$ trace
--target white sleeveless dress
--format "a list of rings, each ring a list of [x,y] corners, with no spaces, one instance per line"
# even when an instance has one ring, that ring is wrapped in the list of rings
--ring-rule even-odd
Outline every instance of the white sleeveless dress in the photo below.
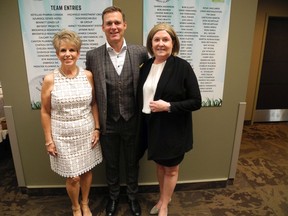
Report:
[[[92,150],[91,146],[92,134],[95,128],[94,120],[91,109],[92,93],[92,88],[88,80],[83,68],[79,68],[79,74],[73,78],[66,78],[60,73],[58,69],[54,69],[54,87],[51,93],[51,120],[52,136],[55,143],[58,154],[56,157],[50,156],[51,169],[63,177],[73,177],[78,176],[92,169],[93,167],[102,162],[102,156],[101,147],[99,143]]]

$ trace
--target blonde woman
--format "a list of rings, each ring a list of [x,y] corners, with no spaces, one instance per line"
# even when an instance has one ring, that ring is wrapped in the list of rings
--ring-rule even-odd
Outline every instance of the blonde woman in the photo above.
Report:
[[[91,72],[78,67],[76,63],[80,55],[81,41],[79,37],[75,32],[68,30],[63,30],[55,34],[53,39],[53,43],[57,56],[61,63],[60,67],[45,76],[41,93],[41,119],[46,143],[45,144],[46,150],[50,157],[51,169],[60,175],[66,178],[66,189],[72,204],[73,216],[93,216],[88,205],[89,199],[88,200],[92,179],[92,174],[91,169],[98,164],[102,162],[102,157],[101,148],[99,142],[100,134],[98,110],[94,94],[94,86]],[[80,191],[82,200],[80,204],[79,203]]]

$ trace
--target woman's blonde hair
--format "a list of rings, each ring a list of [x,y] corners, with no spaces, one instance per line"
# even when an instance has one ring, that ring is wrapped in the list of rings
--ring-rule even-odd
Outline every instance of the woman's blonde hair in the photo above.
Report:
[[[64,29],[59,32],[56,33],[53,38],[53,45],[57,53],[59,50],[60,46],[60,42],[64,40],[70,43],[74,44],[78,52],[79,52],[81,48],[82,42],[80,38],[76,32],[66,29]]]
[[[179,53],[180,47],[180,42],[178,37],[175,31],[172,26],[166,23],[160,23],[156,25],[150,30],[150,31],[147,37],[146,46],[148,51],[150,55],[154,56],[153,50],[152,47],[152,42],[154,35],[159,31],[165,30],[170,36],[172,40],[173,44],[172,53],[172,55],[176,55]]]

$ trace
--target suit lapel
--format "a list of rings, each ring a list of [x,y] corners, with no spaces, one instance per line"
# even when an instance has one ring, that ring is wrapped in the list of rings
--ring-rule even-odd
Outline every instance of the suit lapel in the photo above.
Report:
[[[139,70],[136,69],[138,69],[135,60],[136,60],[135,57],[136,56],[134,50],[135,49],[132,49],[127,43],[127,50],[125,60],[125,64],[129,64],[130,62],[130,66],[132,71],[133,80],[134,96],[136,97],[137,88],[139,75]]]
[[[106,69],[105,65],[106,59],[108,54],[106,48],[106,44],[104,44],[100,50],[100,56],[95,55],[100,58],[98,58],[99,62],[98,63],[100,64],[97,64],[99,68],[99,78],[101,85],[102,88],[105,96],[105,98],[107,98],[106,83],[106,77],[105,79],[106,73]]]

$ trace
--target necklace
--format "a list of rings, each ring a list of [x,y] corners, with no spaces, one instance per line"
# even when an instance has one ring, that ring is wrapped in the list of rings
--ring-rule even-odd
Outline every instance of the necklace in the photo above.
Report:
[[[60,66],[59,68],[59,72],[66,78],[72,79],[76,77],[79,73],[79,68],[80,67],[76,66],[77,71],[75,75],[69,76],[71,75],[66,75],[62,69],[61,68]]]

